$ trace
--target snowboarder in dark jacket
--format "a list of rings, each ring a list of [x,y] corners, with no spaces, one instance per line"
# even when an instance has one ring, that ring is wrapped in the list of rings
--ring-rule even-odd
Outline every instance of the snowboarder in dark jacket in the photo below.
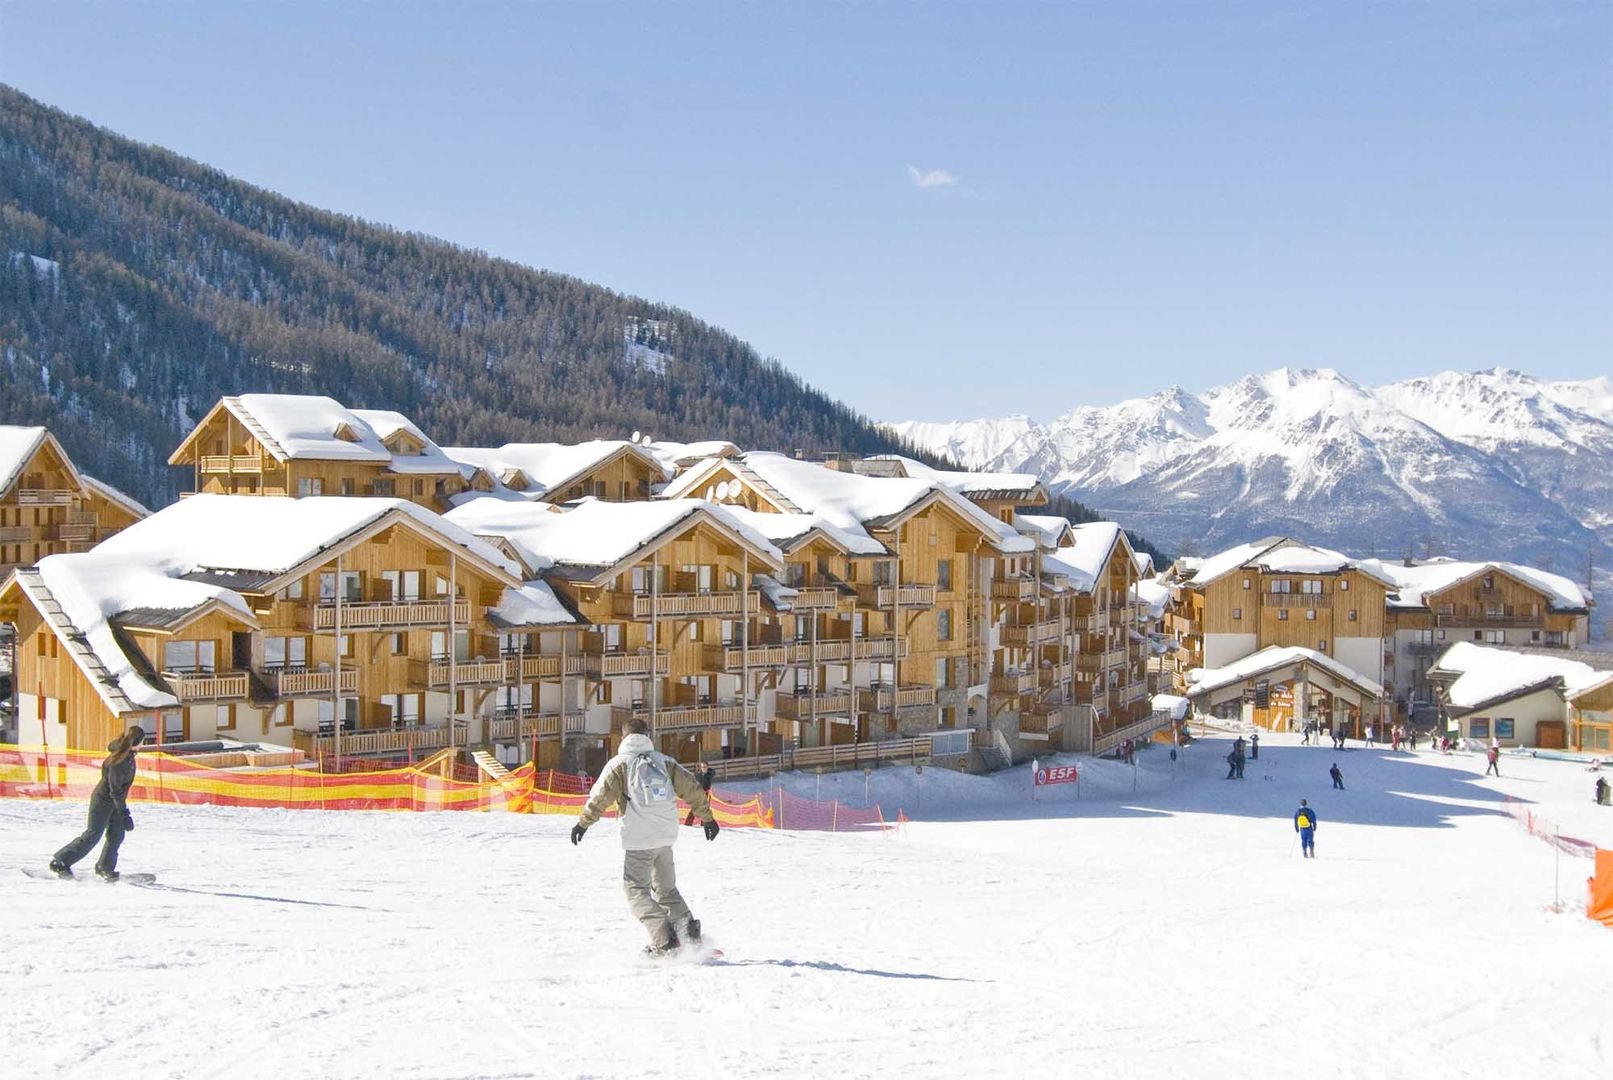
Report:
[[[1598,777],[1596,783],[1594,801],[1600,805],[1605,805],[1609,804],[1609,786],[1607,780],[1603,777]]]
[[[1344,786],[1342,778],[1342,773],[1335,762],[1331,767],[1329,772],[1333,782],[1333,788],[1343,790]]]
[[[1314,835],[1317,825],[1317,819],[1313,810],[1309,808],[1306,799],[1301,799],[1300,806],[1294,815],[1294,826],[1300,838],[1303,857],[1314,857]]]
[[[1252,733],[1250,741],[1250,758],[1253,760],[1258,760],[1259,746],[1259,731]]]
[[[82,834],[56,853],[48,865],[60,877],[72,877],[71,867],[86,855],[105,835],[105,843],[95,865],[95,873],[105,880],[114,881],[119,875],[116,868],[119,849],[126,833],[135,827],[127,803],[127,797],[136,773],[135,751],[145,738],[145,731],[138,726],[132,726],[108,745],[108,755],[101,764],[101,779],[91,794],[86,829]]]

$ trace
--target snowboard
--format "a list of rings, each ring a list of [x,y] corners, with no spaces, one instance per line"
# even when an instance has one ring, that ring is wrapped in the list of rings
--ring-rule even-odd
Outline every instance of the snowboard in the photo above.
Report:
[[[721,949],[708,946],[684,947],[672,953],[658,956],[640,953],[645,963],[658,966],[699,965],[721,960],[725,955]]]
[[[151,873],[123,873],[115,882],[103,882],[107,884],[127,884],[141,886],[153,885],[156,881],[156,875]],[[54,881],[70,879],[60,878],[47,868],[29,867],[22,867],[22,872],[33,879]],[[81,882],[102,882],[99,877],[91,873],[75,873],[70,880]]]

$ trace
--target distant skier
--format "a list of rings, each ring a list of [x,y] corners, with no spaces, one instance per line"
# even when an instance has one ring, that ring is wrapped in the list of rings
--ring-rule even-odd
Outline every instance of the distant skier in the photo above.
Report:
[[[643,720],[628,720],[619,752],[606,764],[569,836],[573,845],[612,807],[618,811],[624,857],[624,886],[632,913],[644,924],[652,940],[644,953],[662,957],[675,951],[681,943],[701,941],[701,927],[677,889],[672,847],[678,832],[677,798],[682,798],[702,820],[706,840],[715,840],[719,830],[704,786],[688,769],[655,749]]]
[[[1226,760],[1229,766],[1229,771],[1225,779],[1230,780],[1235,779],[1237,775],[1237,752],[1235,748],[1227,754]]]
[[[1257,731],[1252,733],[1250,741],[1250,758],[1257,761],[1259,756],[1259,733]]]
[[[1499,771],[1498,767],[1499,755],[1499,748],[1493,744],[1487,751],[1487,757],[1488,763],[1485,775],[1487,776],[1492,774],[1499,778]]]
[[[1368,725],[1365,732],[1365,744],[1367,748],[1375,748],[1375,729],[1372,725]]]
[[[1341,772],[1336,763],[1334,763],[1329,770],[1334,789],[1344,790],[1344,785]]]
[[[1309,745],[1314,728],[1313,724],[1307,721],[1302,727],[1302,738],[1301,745]]]
[[[61,877],[72,878],[72,866],[86,855],[105,835],[105,843],[95,865],[95,873],[104,880],[115,881],[120,876],[117,870],[118,852],[126,833],[135,827],[127,803],[127,797],[136,775],[135,751],[145,738],[144,729],[131,725],[123,734],[108,744],[108,755],[101,764],[101,778],[91,795],[86,828],[83,833],[56,853],[49,863],[50,870]]]
[[[1303,857],[1311,858],[1315,857],[1314,844],[1314,835],[1318,823],[1314,812],[1309,808],[1306,800],[1302,798],[1299,809],[1294,813],[1294,826],[1300,837],[1302,853]]]
[[[1605,777],[1599,776],[1596,781],[1594,796],[1594,801],[1600,805],[1609,805],[1610,797],[1610,793],[1609,785]]]

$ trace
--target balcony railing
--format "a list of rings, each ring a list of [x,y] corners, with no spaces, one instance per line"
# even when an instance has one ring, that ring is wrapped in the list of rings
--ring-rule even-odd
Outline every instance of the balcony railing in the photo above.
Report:
[[[1079,632],[1090,633],[1100,633],[1107,629],[1109,622],[1107,609],[1101,609],[1073,617],[1074,628]]]
[[[1036,598],[1036,583],[1033,578],[1026,576],[1011,577],[992,581],[991,594],[994,599],[1013,601],[1030,600]]]
[[[240,699],[246,697],[248,688],[248,675],[245,671],[209,673],[163,671],[163,678],[181,702]]]
[[[833,610],[849,598],[835,587],[798,587],[796,596],[789,601],[792,609],[798,611],[821,610]]]
[[[852,702],[850,689],[835,689],[816,693],[804,692],[780,692],[776,695],[775,708],[776,714],[780,719],[793,720],[803,720],[832,714],[845,715],[850,713]]]
[[[779,666],[789,664],[792,647],[786,644],[753,644],[748,647],[715,645],[705,649],[705,661],[709,669],[727,671],[741,670],[747,663],[751,666]]]
[[[1073,715],[1074,706],[1061,704],[1040,704],[1026,708],[1020,713],[1019,730],[1022,737],[1046,736],[1060,729]]]
[[[722,705],[666,706],[657,709],[653,719],[654,730],[658,733],[744,726],[745,718],[742,704]],[[613,725],[619,727],[628,719],[638,719],[650,724],[652,720],[650,710],[646,706],[629,709],[614,706],[611,711]]]
[[[1035,670],[1013,671],[996,672],[991,676],[990,689],[993,694],[1011,696],[1033,692],[1038,686],[1038,677]]]
[[[280,668],[269,670],[266,674],[272,681],[278,697],[289,697],[313,695],[330,695],[334,692],[332,684],[335,673],[329,670],[310,671],[305,668]],[[353,668],[342,668],[340,674],[341,684],[339,690],[341,694],[356,694],[358,690],[358,671]]]
[[[201,472],[205,474],[221,474],[238,473],[256,474],[264,472],[264,458],[260,455],[205,455],[200,458]]]
[[[1075,666],[1073,661],[1066,661],[1039,667],[1038,672],[1042,684],[1056,684],[1069,681],[1074,675]]]
[[[35,542],[41,538],[41,530],[34,526],[6,526],[0,528],[0,543],[30,543]]]
[[[505,665],[505,681],[516,682],[525,680],[560,677],[563,659],[558,655],[534,655],[522,656],[507,653],[502,660]],[[581,675],[585,669],[584,657],[575,654],[565,657],[565,675]]]
[[[866,606],[875,606],[881,609],[888,609],[898,604],[905,608],[930,607],[935,603],[936,586],[931,584],[903,584],[899,586],[891,585],[865,585],[857,587],[859,601]]]
[[[468,732],[463,724],[343,731],[340,740],[341,753],[354,755],[430,751],[452,746],[466,746]],[[299,731],[293,731],[293,746],[308,753],[335,753],[335,736]]]
[[[1264,593],[1261,601],[1265,606],[1276,607],[1289,607],[1312,608],[1330,606],[1330,593]]]
[[[490,660],[481,659],[462,661],[433,660],[427,661],[411,660],[409,664],[409,677],[411,682],[432,687],[447,687],[450,683],[450,675],[455,686],[484,685],[497,685],[507,681],[508,667],[503,659]]]
[[[1127,654],[1125,649],[1118,647],[1099,652],[1081,653],[1078,658],[1078,666],[1081,671],[1088,672],[1099,672],[1126,662]]]
[[[558,712],[536,712],[527,711],[503,711],[488,722],[488,737],[490,741],[514,741],[520,739],[541,738],[559,738],[566,735],[586,732],[586,715],[580,712],[562,714]]]
[[[1435,615],[1435,625],[1439,627],[1500,628],[1510,627],[1537,628],[1544,625],[1544,617],[1536,615],[1491,615],[1483,613],[1469,614]]]
[[[1441,654],[1450,644],[1446,642],[1431,642],[1414,641],[1407,644],[1407,653],[1412,656],[1435,656]]]
[[[22,505],[47,506],[70,505],[76,496],[74,491],[61,489],[22,488],[17,491],[17,502]]]
[[[645,652],[589,654],[585,657],[585,669],[592,677],[648,676],[652,673],[652,663],[654,668],[653,674],[663,676],[670,675],[670,654],[664,651],[654,655]]]
[[[64,522],[56,527],[54,531],[56,538],[62,541],[72,543],[87,543],[93,540],[96,529],[95,522],[84,523]]]
[[[897,709],[917,707],[933,707],[935,703],[935,688],[931,686],[896,687],[885,685],[858,689],[858,703],[861,711],[887,713]]]
[[[758,593],[732,590],[703,592],[668,592],[655,596],[647,593],[615,594],[613,600],[613,611],[616,616],[635,619],[650,619],[654,617],[675,618],[738,616],[747,608],[752,612],[759,610]]]
[[[1028,646],[1042,644],[1059,640],[1063,628],[1056,619],[1025,624],[1004,626],[1001,631],[1003,645]]]
[[[406,627],[447,626],[451,621],[463,626],[469,623],[470,605],[465,599],[453,602],[451,620],[449,602],[445,600],[430,601],[380,602],[343,602],[341,606],[341,626],[344,631]],[[313,610],[313,629],[322,630],[334,629],[336,625],[336,605],[333,601],[319,603]]]

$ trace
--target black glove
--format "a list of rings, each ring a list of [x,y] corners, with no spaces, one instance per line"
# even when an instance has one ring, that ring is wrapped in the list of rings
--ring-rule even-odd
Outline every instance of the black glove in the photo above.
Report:
[[[581,841],[587,829],[581,823],[573,826],[570,835],[571,843],[575,846]]]
[[[135,827],[131,812],[125,807],[123,811],[123,820],[125,831],[132,831]]]
[[[708,841],[714,840],[718,834],[719,828],[718,822],[714,819],[703,822],[703,829],[705,837]]]

